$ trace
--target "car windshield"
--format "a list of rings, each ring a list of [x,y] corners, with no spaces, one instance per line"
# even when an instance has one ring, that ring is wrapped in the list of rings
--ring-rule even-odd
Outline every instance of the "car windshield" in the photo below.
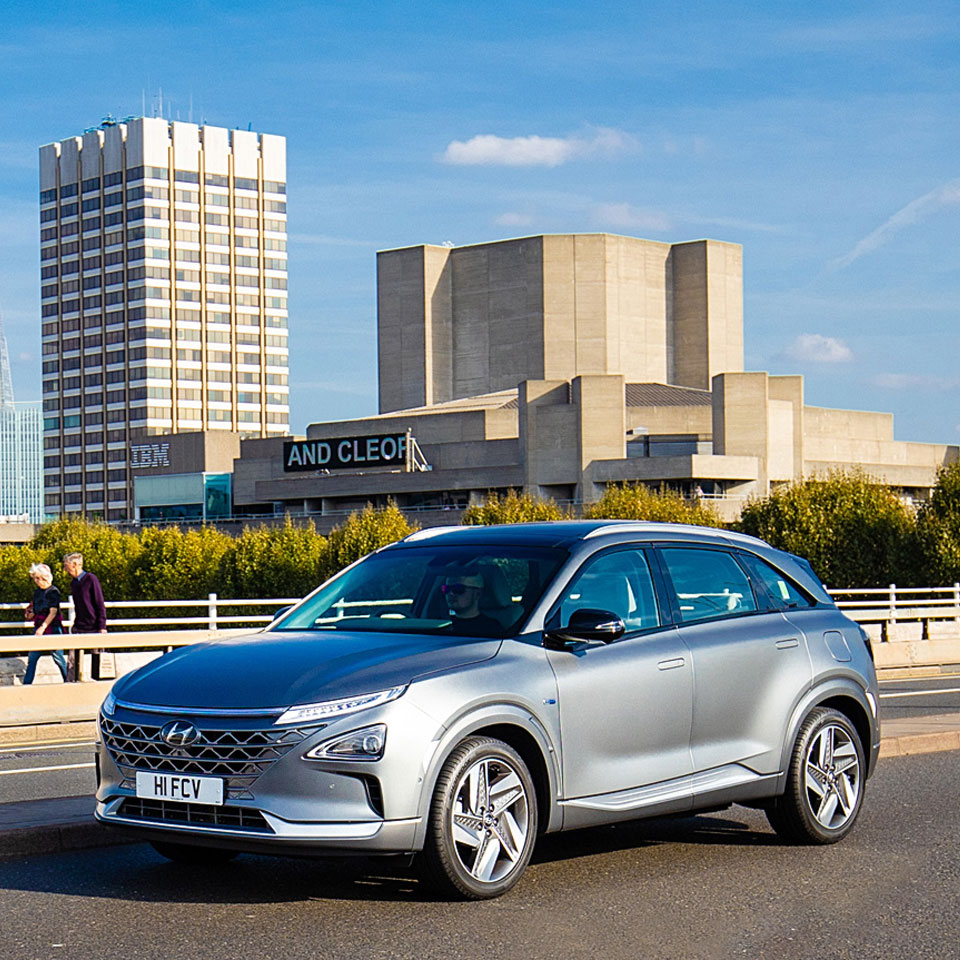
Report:
[[[562,549],[524,546],[427,544],[390,549],[370,556],[345,571],[279,621],[273,630],[349,630],[444,634],[493,638],[509,637],[521,625],[569,553]]]

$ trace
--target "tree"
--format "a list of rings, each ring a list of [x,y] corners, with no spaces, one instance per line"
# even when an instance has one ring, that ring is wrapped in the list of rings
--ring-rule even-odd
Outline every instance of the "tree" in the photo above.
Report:
[[[282,527],[247,527],[236,540],[234,548],[226,558],[218,592],[225,597],[244,597],[290,598],[304,596],[322,581],[327,550],[327,540],[317,532],[312,521],[295,527],[288,515]]]
[[[591,519],[625,519],[683,523],[706,526],[723,527],[723,523],[713,511],[697,500],[692,503],[685,501],[679,493],[662,487],[656,491],[641,483],[608,484],[602,497],[584,510],[584,517]]]
[[[929,500],[920,507],[917,518],[917,532],[924,572],[928,581],[934,585],[950,585],[960,580],[960,463],[954,463],[940,469]]]
[[[483,504],[469,506],[463,513],[461,523],[465,525],[488,525],[540,521],[560,520],[565,518],[565,514],[554,500],[537,498],[528,493],[519,494],[511,489],[503,499],[495,492],[489,493]]]
[[[759,537],[774,546],[806,558],[823,581],[834,588],[885,586],[891,582],[914,585],[920,577],[914,519],[910,511],[890,488],[862,472],[833,471],[826,476],[803,479],[775,491],[768,498],[749,502],[744,508],[737,526],[740,531]]]
[[[138,599],[202,599],[216,590],[221,578],[221,567],[234,547],[234,540],[228,535],[209,527],[188,530],[184,533],[176,526],[162,528],[148,527],[143,530],[140,537],[142,551],[132,566],[131,577],[134,597]]]
[[[63,558],[72,553],[83,553],[84,567],[99,578],[106,599],[121,599],[130,596],[132,585],[130,575],[141,551],[141,541],[137,535],[123,532],[113,526],[80,518],[65,518],[41,527],[29,545],[50,566],[57,584],[65,594],[69,592],[70,577],[65,574],[62,568]]]
[[[399,540],[418,529],[411,526],[396,505],[391,502],[387,507],[376,509],[369,504],[360,512],[351,513],[346,522],[331,531],[325,548],[320,580],[326,579],[358,559],[382,547]]]

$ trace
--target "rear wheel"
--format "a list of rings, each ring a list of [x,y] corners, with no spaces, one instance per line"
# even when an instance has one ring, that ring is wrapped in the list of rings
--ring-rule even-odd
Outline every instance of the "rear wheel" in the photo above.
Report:
[[[151,845],[159,854],[174,862],[193,865],[207,865],[212,866],[230,861],[238,855],[238,851],[226,849],[196,846],[165,841],[150,841]]]
[[[425,878],[443,893],[467,899],[486,899],[502,895],[519,880],[531,857],[537,833],[538,813],[533,782],[525,763],[517,752],[503,741],[485,737],[472,737],[463,741],[448,758],[440,773],[431,805],[426,843],[422,856]]]
[[[801,726],[792,754],[785,793],[766,808],[766,813],[771,826],[784,839],[794,843],[827,844],[839,841],[852,829],[862,806],[865,766],[863,748],[857,730],[846,716],[833,709],[815,708]]]

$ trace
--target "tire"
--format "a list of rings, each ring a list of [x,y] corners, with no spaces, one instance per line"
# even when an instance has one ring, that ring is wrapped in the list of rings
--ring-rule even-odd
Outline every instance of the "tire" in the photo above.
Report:
[[[778,835],[788,842],[804,844],[828,844],[838,842],[851,831],[860,812],[864,795],[866,766],[860,737],[850,720],[837,710],[819,707],[813,710],[803,722],[794,745],[789,767],[785,792],[766,808],[767,819]]]
[[[230,861],[238,855],[238,851],[226,849],[198,846],[165,841],[150,841],[151,846],[164,857],[177,863],[204,866],[213,866]]]
[[[523,760],[513,748],[498,739],[471,736],[456,747],[442,767],[431,803],[425,844],[421,859],[423,879],[439,893],[461,899],[480,900],[501,896],[517,883],[530,860],[537,835],[538,811],[533,781]]]

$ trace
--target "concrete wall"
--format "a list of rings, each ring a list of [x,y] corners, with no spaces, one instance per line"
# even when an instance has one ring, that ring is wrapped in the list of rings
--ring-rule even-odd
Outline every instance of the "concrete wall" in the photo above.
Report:
[[[707,389],[714,373],[742,370],[742,298],[741,253],[739,245],[710,241],[674,245],[606,234],[568,234],[531,237],[450,249],[424,246],[378,253],[378,336],[381,413],[514,388],[524,379],[572,379],[579,375],[621,375],[633,382],[674,382]]]

